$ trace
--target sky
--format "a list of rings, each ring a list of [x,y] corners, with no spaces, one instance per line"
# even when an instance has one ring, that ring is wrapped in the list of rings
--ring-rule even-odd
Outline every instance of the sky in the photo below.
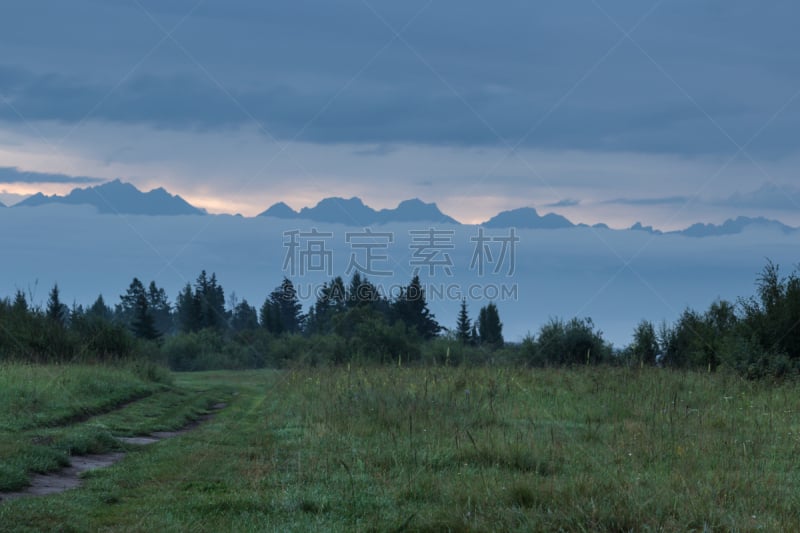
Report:
[[[681,228],[695,222],[719,222],[736,215],[765,216],[800,226],[800,184],[796,176],[800,119],[799,4],[786,0],[755,2],[740,0],[550,0],[538,2],[457,0],[300,0],[267,2],[250,0],[4,0],[0,22],[0,201],[8,206],[37,191],[54,194],[120,177],[146,190],[160,186],[211,212],[255,215],[280,200],[297,209],[329,196],[358,196],[374,208],[394,207],[400,200],[419,196],[462,222],[478,223],[505,209],[527,206],[562,214],[574,221],[624,227],[638,221],[664,229]]]

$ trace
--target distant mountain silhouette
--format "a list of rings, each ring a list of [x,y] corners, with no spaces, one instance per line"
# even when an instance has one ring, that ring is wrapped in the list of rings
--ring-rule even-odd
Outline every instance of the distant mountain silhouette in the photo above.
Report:
[[[425,203],[418,199],[414,199],[403,201],[395,209],[384,209],[377,211],[364,204],[362,200],[356,197],[348,199],[336,197],[322,199],[316,206],[302,208],[299,212],[292,210],[289,206],[282,202],[277,203],[259,215],[285,219],[294,219],[298,218],[317,222],[334,223],[355,226],[366,226],[396,222],[422,222],[448,224],[459,224],[456,220],[442,213],[434,203]]]
[[[591,225],[584,223],[579,223],[575,225],[575,227],[586,228],[603,229],[607,230],[611,228],[606,224],[604,223],[598,223]]]
[[[381,223],[400,222],[425,222],[442,223],[458,225],[459,222],[441,212],[441,211],[435,203],[426,203],[416,198],[401,202],[395,209],[382,209],[378,214]]]
[[[295,211],[284,202],[278,202],[270,207],[265,211],[259,214],[258,216],[266,216],[285,219],[292,219],[298,217],[298,213]]]
[[[194,207],[177,195],[172,195],[162,188],[158,188],[146,193],[144,193],[131,184],[123,182],[118,179],[101,185],[81,189],[75,188],[66,196],[53,195],[49,196],[38,193],[18,203],[13,207],[33,207],[51,204],[90,205],[95,207],[99,213],[108,214],[167,215],[202,215],[207,214],[205,210]]]
[[[502,212],[482,224],[484,227],[491,228],[512,228],[510,227],[529,229],[558,229],[575,227],[575,225],[563,216],[551,213],[541,216],[537,213],[536,209],[529,207],[526,207]]]
[[[8,207],[6,205],[1,202],[0,203],[0,208],[3,208]]]
[[[692,237],[703,237],[729,235],[741,233],[746,229],[755,227],[776,229],[784,233],[791,233],[798,230],[778,221],[760,217],[754,218],[741,216],[735,219],[728,219],[721,225],[697,223],[681,231],[673,232]]]
[[[654,229],[652,226],[643,226],[641,222],[637,222],[628,229],[634,231],[643,231],[652,234],[657,234],[659,235],[663,233],[662,231]]]
[[[457,221],[443,213],[435,203],[427,203],[415,198],[400,202],[396,208],[376,210],[366,205],[357,197],[348,198],[330,197],[322,200],[313,207],[305,207],[297,212],[283,202],[278,202],[258,216],[285,219],[297,219],[359,227],[396,223],[461,224]],[[207,211],[193,206],[177,195],[172,195],[161,187],[145,193],[130,184],[117,179],[97,186],[73,189],[67,196],[36,194],[10,207],[33,207],[52,204],[85,205],[94,206],[100,214],[170,215],[206,215]],[[769,229],[787,233],[800,232],[800,228],[793,228],[779,221],[762,217],[756,218],[741,216],[718,225],[701,223],[693,224],[685,229],[665,232],[637,222],[629,228],[619,231],[634,231],[645,232],[655,235],[668,234],[699,238],[739,234],[749,229]],[[485,228],[551,229],[588,228],[587,223],[574,224],[563,216],[553,213],[541,215],[531,206],[501,212],[482,224]],[[598,229],[610,229],[606,224],[598,223],[590,227]],[[9,207],[0,202],[0,210]]]

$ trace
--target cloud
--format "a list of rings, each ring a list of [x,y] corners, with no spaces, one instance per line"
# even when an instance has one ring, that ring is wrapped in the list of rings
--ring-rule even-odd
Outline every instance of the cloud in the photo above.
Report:
[[[672,205],[677,205],[684,204],[693,200],[687,196],[666,196],[664,197],[638,198],[617,198],[604,201],[600,203],[607,204],[614,204],[634,206],[649,206]]]
[[[563,199],[552,203],[544,204],[544,207],[554,208],[561,207],[572,207],[577,206],[581,203],[579,200],[571,199]]]
[[[698,154],[727,153],[760,129],[791,95],[800,80],[800,71],[791,68],[800,38],[790,23],[800,15],[800,5],[781,0],[764,11],[743,0],[714,3],[714,8],[683,1],[667,8],[638,0],[621,0],[604,9],[626,29],[656,7],[632,36],[638,46],[616,46],[624,36],[601,9],[589,7],[577,17],[571,3],[513,2],[498,6],[475,0],[346,3],[310,0],[290,5],[247,0],[200,5],[173,35],[180,47],[168,39],[141,60],[164,36],[136,3],[77,0],[68,6],[48,0],[37,8],[22,0],[8,0],[0,26],[5,46],[14,51],[0,68],[0,86],[11,107],[0,106],[1,120],[53,121],[77,124],[90,113],[89,120],[148,125],[175,130],[231,128],[258,123],[278,140],[292,139],[302,131],[301,141],[327,144],[350,143],[380,146],[401,143],[436,145],[501,146],[519,141],[536,148]],[[790,106],[747,148],[754,153],[783,154],[794,151],[793,134],[800,125],[800,107]],[[197,5],[187,0],[142,3],[162,26],[169,30]],[[39,15],[43,8],[51,14],[45,22]],[[114,49],[105,45],[113,35]]]
[[[736,192],[728,198],[716,201],[721,205],[752,209],[775,210],[790,210],[795,211],[800,210],[800,190],[799,188],[771,183],[765,183],[759,189],[746,193]]]
[[[92,184],[101,183],[107,181],[107,179],[81,176],[70,176],[62,174],[43,173],[39,172],[23,171],[15,167],[0,167],[0,183],[5,184]]]

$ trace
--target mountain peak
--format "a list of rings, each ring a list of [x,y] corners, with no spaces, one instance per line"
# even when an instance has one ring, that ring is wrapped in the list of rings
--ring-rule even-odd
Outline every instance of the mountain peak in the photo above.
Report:
[[[383,224],[391,222],[427,222],[459,225],[457,221],[441,212],[436,203],[427,203],[418,198],[401,201],[395,209],[383,209],[378,213]]]
[[[790,233],[796,231],[796,228],[788,226],[779,221],[760,217],[755,218],[743,216],[740,216],[735,219],[728,219],[720,225],[699,223],[694,224],[684,230],[676,232],[691,237],[703,237],[729,235],[741,233],[749,228],[756,227],[767,228],[777,230],[783,233]]]
[[[486,228],[509,228],[513,227],[517,228],[538,229],[558,229],[576,227],[573,223],[564,217],[553,213],[549,213],[543,216],[539,215],[535,208],[531,207],[520,208],[502,212],[482,224]]]
[[[267,216],[277,218],[290,219],[297,218],[298,213],[285,203],[281,201],[274,204],[266,210],[257,216]]]
[[[333,223],[354,226],[363,226],[380,225],[395,222],[419,222],[449,224],[459,224],[457,221],[441,212],[435,203],[427,203],[417,198],[401,201],[395,209],[383,209],[377,211],[367,205],[358,197],[345,198],[339,197],[329,197],[321,200],[313,207],[304,207],[298,213],[282,202],[277,203],[259,215],[287,219],[301,218],[317,222]]]
[[[177,195],[172,195],[162,188],[157,189],[144,193],[130,183],[116,179],[93,187],[73,189],[67,196],[52,195],[48,196],[41,193],[37,193],[14,206],[32,207],[48,204],[93,205],[99,213],[108,214],[167,215],[207,214],[204,210],[194,207]]]
[[[659,234],[663,233],[659,230],[655,230],[652,225],[645,226],[640,222],[638,221],[630,227],[629,230],[634,231],[641,231],[653,234]]]

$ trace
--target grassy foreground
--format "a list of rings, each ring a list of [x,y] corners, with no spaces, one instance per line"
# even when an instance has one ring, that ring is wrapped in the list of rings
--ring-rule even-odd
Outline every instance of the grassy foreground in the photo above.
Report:
[[[245,531],[429,531],[556,530],[581,531],[792,530],[800,521],[800,397],[797,386],[746,382],[730,375],[599,368],[548,370],[437,368],[356,368],[270,372],[222,372],[176,375],[177,390],[225,397],[230,406],[193,432],[134,451],[114,467],[90,473],[83,488],[58,495],[0,503],[0,530]],[[116,432],[141,424],[146,410],[116,422]]]
[[[31,473],[47,473],[69,465],[69,456],[118,451],[125,448],[114,438],[179,428],[203,413],[212,401],[211,395],[200,395],[172,386],[170,374],[148,365],[121,367],[94,365],[36,365],[5,363],[0,365],[0,491],[12,491],[25,488]]]

